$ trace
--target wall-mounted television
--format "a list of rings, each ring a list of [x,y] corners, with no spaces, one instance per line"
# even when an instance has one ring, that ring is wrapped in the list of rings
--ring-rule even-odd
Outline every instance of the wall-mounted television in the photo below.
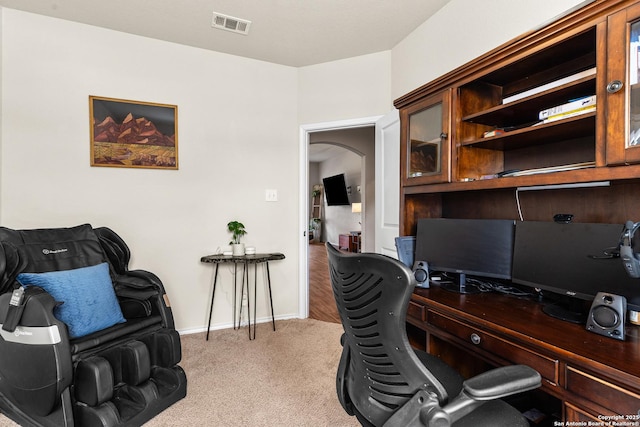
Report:
[[[323,182],[326,200],[328,206],[334,206],[349,205],[349,197],[347,191],[344,174],[339,174],[337,175],[323,178]]]

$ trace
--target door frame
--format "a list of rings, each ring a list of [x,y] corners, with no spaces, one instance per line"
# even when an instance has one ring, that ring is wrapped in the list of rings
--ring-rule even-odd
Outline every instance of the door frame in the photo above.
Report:
[[[397,252],[395,238],[399,236],[400,202],[400,122],[399,111],[396,109],[386,114],[376,124],[375,150],[376,154],[375,163],[375,238],[375,252],[397,258]]]
[[[308,162],[309,134],[315,132],[349,129],[368,126],[375,126],[375,124],[383,115],[360,118],[319,123],[301,125],[299,132],[300,147],[299,166],[299,197],[300,201],[299,218],[299,225],[301,229],[299,244],[299,287],[298,318],[308,318],[309,314],[309,264],[308,259],[309,253],[308,249],[309,199],[308,188],[309,190],[309,168]]]

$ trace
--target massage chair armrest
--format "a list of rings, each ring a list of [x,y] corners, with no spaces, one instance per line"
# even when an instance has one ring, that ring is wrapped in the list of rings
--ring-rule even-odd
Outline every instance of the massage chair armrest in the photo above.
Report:
[[[169,301],[161,281],[155,274],[144,270],[132,270],[117,276],[114,281],[115,292],[118,297],[123,314],[127,319],[145,317],[155,314],[160,314],[163,320],[163,326],[171,328],[174,328],[174,323]]]
[[[73,376],[73,369],[68,336],[66,325],[55,317],[53,313],[57,303],[51,295],[39,287],[32,286],[25,289],[24,308],[19,322],[13,333],[0,329],[0,379],[0,394],[10,398],[12,403],[23,411],[40,416],[46,416],[57,407],[62,398],[63,392],[70,387]],[[4,323],[7,315],[11,293],[0,294],[0,323]]]
[[[148,271],[142,270],[132,270],[122,274],[118,274],[115,280],[116,289],[121,288],[144,290],[155,289],[160,293],[164,293],[164,287],[160,279],[154,274]]]
[[[467,380],[463,383],[463,388],[459,395],[442,408],[435,393],[424,390],[418,390],[413,397],[400,408],[385,422],[384,427],[431,426],[449,426],[486,402],[535,389],[541,385],[541,376],[536,370],[524,365],[512,365],[494,369],[476,376]]]

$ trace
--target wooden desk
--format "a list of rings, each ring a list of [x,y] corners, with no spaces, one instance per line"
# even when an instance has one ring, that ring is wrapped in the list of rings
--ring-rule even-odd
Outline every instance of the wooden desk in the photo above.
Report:
[[[201,258],[201,262],[215,264],[215,269],[213,279],[213,286],[206,337],[208,341],[209,336],[218,272],[218,268],[221,263],[234,263],[234,298],[233,317],[234,329],[236,329],[236,314],[237,280],[238,264],[243,264],[241,293],[239,301],[240,305],[240,314],[238,321],[237,329],[239,329],[242,315],[241,311],[242,307],[242,297],[244,293],[246,282],[249,339],[255,339],[256,315],[257,270],[257,264],[263,263],[266,267],[268,291],[269,296],[272,319],[273,330],[275,331],[275,320],[273,306],[269,268],[268,262],[274,260],[280,260],[286,257],[280,253],[264,253],[251,255],[235,256],[218,254],[205,256]],[[254,317],[253,338],[251,332],[251,307],[249,285],[249,266],[254,265]]]
[[[462,295],[444,290],[435,285],[428,289],[416,289],[409,304],[407,320],[407,330],[412,345],[437,355],[469,377],[493,366],[512,364],[526,364],[539,371],[543,378],[542,390],[561,402],[563,421],[603,422],[603,417],[618,415],[624,417],[618,420],[640,425],[640,340],[638,326],[628,325],[626,341],[618,341],[586,331],[583,326],[554,319],[541,312],[542,304],[535,301],[493,293]]]

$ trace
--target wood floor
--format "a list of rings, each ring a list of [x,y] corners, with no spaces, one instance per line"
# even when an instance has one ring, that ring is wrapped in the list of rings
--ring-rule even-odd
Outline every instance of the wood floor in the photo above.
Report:
[[[330,282],[326,249],[324,244],[309,244],[309,317],[315,319],[330,322],[341,323],[333,295]]]

